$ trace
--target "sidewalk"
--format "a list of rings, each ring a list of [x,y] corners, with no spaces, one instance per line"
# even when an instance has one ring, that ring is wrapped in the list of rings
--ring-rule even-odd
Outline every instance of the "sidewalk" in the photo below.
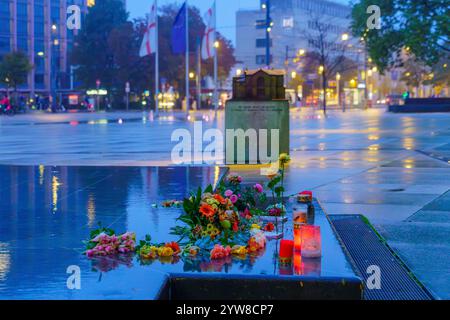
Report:
[[[79,123],[86,123],[92,121],[101,121],[111,123],[121,121],[139,121],[144,118],[149,119],[155,116],[155,114],[148,111],[117,111],[107,112],[103,111],[97,112],[81,112],[51,113],[39,111],[33,111],[26,114],[18,114],[14,116],[0,116],[0,125],[25,125],[48,124],[68,124],[76,122]],[[185,112],[177,110],[176,111],[164,112],[160,111],[159,116],[166,118],[170,117],[174,120],[185,120],[187,116]],[[201,120],[203,115],[215,114],[213,110],[204,110],[200,111],[190,111],[191,117],[198,118]]]

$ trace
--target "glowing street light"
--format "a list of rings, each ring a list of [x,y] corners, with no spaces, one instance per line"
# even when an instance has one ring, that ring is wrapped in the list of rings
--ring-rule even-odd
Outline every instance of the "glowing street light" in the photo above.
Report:
[[[239,76],[243,75],[242,74],[242,69],[237,69],[236,71],[236,75]]]
[[[350,38],[349,37],[348,33],[343,33],[341,37],[342,41],[346,41]]]
[[[297,75],[296,71],[292,71],[291,75],[292,79],[294,79],[298,76]]]
[[[192,79],[196,78],[195,77],[195,76],[194,72],[190,72],[189,74],[189,78]]]
[[[322,65],[320,66],[319,66],[318,70],[319,74],[322,74],[324,71],[324,66]]]
[[[299,53],[299,56],[301,56],[305,55],[306,51],[304,49],[300,49],[298,53]]]
[[[219,48],[220,46],[220,42],[219,41],[215,41],[214,46],[215,48]]]

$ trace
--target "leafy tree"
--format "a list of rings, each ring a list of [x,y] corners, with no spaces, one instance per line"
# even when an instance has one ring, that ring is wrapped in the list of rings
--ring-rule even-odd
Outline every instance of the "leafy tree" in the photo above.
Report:
[[[378,68],[382,72],[390,67],[401,66],[404,56],[404,50],[414,55],[416,59],[431,67],[450,53],[449,33],[449,23],[450,15],[447,0],[423,0],[419,1],[391,0],[360,0],[353,5],[352,15],[353,19],[352,26],[353,32],[356,36],[364,38],[370,56]],[[381,10],[381,29],[367,29],[367,22],[369,15],[366,11],[370,5],[378,5]]]
[[[128,15],[121,1],[117,0],[103,0],[96,2],[96,5],[90,8],[85,21],[84,26],[76,38],[74,46],[72,63],[80,66],[77,72],[77,76],[83,84],[83,88],[92,88],[96,86],[96,81],[100,80],[103,88],[104,87],[114,94],[118,89],[118,85],[117,72],[126,67],[119,64],[122,59],[116,57],[116,53],[111,46],[111,36],[115,34],[115,30],[122,30],[126,27]]]
[[[27,78],[29,73],[33,68],[31,64],[27,55],[21,51],[17,51],[5,55],[0,63],[0,83],[4,84],[9,88],[13,88],[16,96],[17,92],[17,87],[27,82]]]

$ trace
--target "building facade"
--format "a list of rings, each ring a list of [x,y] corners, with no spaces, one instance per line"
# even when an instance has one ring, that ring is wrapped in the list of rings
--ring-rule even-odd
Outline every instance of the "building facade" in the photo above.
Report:
[[[319,51],[317,40],[322,42],[330,63],[333,59],[333,55],[342,56],[355,63],[354,79],[340,82],[337,74],[335,79],[329,79],[330,93],[328,100],[337,105],[345,97],[351,105],[360,105],[363,100],[375,98],[373,90],[367,91],[374,85],[369,83],[375,78],[375,72],[369,70],[367,54],[361,39],[356,39],[351,36],[351,7],[346,5],[326,0],[270,0],[270,62],[270,67],[285,70],[286,85],[300,73],[305,80],[302,89],[295,88],[298,94],[305,88],[313,92],[312,99],[316,101],[321,99],[319,74],[305,73],[303,54]],[[239,70],[263,68],[267,66],[266,55],[266,32],[268,25],[266,18],[267,0],[261,0],[260,8],[252,10],[241,10],[237,12],[236,21],[237,28],[236,41],[236,58],[240,63]],[[323,39],[319,40],[321,34],[325,35]],[[341,91],[340,97],[337,91]]]
[[[319,20],[328,24],[329,35],[330,39],[345,33],[349,33],[351,8],[345,5],[323,0],[271,0],[271,19],[273,23],[270,34],[271,60],[271,68],[285,68],[286,58],[293,56],[301,50],[307,51],[313,47],[305,33],[315,33],[315,21]],[[262,0],[260,8],[256,10],[241,10],[237,12],[236,23],[237,27],[236,42],[236,52],[237,60],[241,62],[243,66],[250,69],[259,68],[266,66],[266,31],[267,27],[266,20],[265,0]]]

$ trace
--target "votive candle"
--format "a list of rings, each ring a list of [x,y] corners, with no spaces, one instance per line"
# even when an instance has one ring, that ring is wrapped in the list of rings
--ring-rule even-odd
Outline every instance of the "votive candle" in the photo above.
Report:
[[[301,229],[294,226],[294,248],[295,252],[300,252],[301,250],[302,238],[301,233]]]
[[[305,225],[301,227],[301,251],[302,257],[307,258],[317,258],[321,257],[322,253],[321,242],[321,236],[320,227],[318,226]]]
[[[285,263],[287,264],[292,262],[293,253],[294,249],[294,241],[292,240],[288,240],[284,239],[280,241],[280,245],[279,256],[280,263]]]

